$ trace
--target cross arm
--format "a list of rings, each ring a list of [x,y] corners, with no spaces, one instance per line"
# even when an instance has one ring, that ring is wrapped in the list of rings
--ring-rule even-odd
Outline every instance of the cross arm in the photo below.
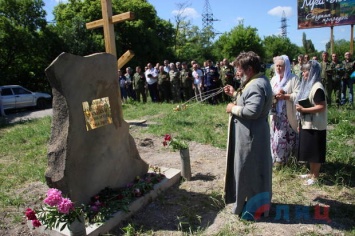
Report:
[[[128,20],[133,20],[135,17],[133,12],[127,12],[112,16],[111,20],[110,18],[110,23],[114,24],[117,23],[122,22]],[[93,29],[97,28],[102,27],[104,23],[103,19],[102,19],[87,23],[86,24],[86,28],[89,29]]]

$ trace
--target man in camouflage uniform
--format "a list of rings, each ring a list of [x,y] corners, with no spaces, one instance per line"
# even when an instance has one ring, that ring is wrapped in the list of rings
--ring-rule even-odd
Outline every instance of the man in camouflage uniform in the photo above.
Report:
[[[332,55],[332,60],[330,64],[331,70],[331,75],[330,75],[332,82],[332,91],[329,93],[331,94],[334,92],[336,96],[336,103],[338,107],[340,105],[341,93],[341,78],[342,64],[338,62],[338,58],[336,54],[334,52]]]
[[[144,73],[145,72],[142,72],[140,65],[136,67],[136,72],[133,76],[133,88],[136,94],[136,98],[139,103],[141,100],[141,95],[144,103],[148,102],[147,101],[146,88],[147,87],[146,83],[146,79]]]
[[[230,85],[234,87],[235,90],[235,84],[233,80],[234,76],[234,70],[233,66],[231,66],[228,60],[229,59],[224,58],[222,62],[223,64],[220,69],[220,80],[222,84],[222,87],[225,87],[226,85]],[[224,93],[223,94],[223,100],[225,101],[229,101],[230,99],[230,97]]]
[[[329,55],[327,52],[323,52],[322,54],[321,69],[321,81],[326,91],[327,103],[329,105],[331,105],[331,98],[333,87],[332,73],[331,64],[328,60]]]
[[[193,85],[193,81],[192,74],[191,70],[188,69],[186,62],[182,62],[182,68],[180,72],[181,84],[182,93],[182,97],[183,101],[187,101],[188,100],[194,96]]]
[[[298,55],[297,59],[298,63],[294,65],[292,69],[294,74],[298,76],[301,81],[302,77],[302,71],[301,69],[303,64],[304,58],[305,57],[301,54],[299,55]],[[272,79],[272,76],[271,77]]]
[[[164,69],[164,66],[161,65],[159,69],[158,80],[158,88],[160,100],[162,102],[170,102],[171,94],[171,88],[169,76],[169,72],[168,74]]]
[[[348,87],[349,89],[349,99],[348,101],[351,106],[353,105],[353,79],[350,79],[350,76],[355,69],[355,66],[354,61],[351,60],[351,57],[350,52],[346,52],[344,55],[344,61],[342,62],[344,71],[344,74],[341,81],[341,105],[343,105],[347,102],[346,95],[346,91]]]
[[[178,69],[176,68],[174,63],[170,63],[170,67],[169,76],[171,84],[171,90],[172,98],[174,103],[178,103],[181,101],[180,92],[181,84],[180,77],[180,73]]]

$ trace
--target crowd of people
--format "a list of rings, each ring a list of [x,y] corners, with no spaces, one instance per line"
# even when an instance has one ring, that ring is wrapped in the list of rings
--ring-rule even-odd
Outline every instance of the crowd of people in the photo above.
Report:
[[[345,52],[344,56],[344,60],[340,61],[336,53],[332,53],[330,61],[328,52],[323,52],[321,61],[319,62],[321,65],[321,82],[325,88],[327,101],[327,105],[332,105],[332,98],[335,97],[335,102],[337,106],[342,106],[347,104],[353,108],[353,88],[354,80],[350,78],[355,69],[355,65],[353,60],[351,60],[351,56],[350,52]],[[300,69],[302,65],[307,63],[309,59],[309,55],[298,55],[297,61],[293,59],[293,72],[301,78],[301,73]]]
[[[150,96],[152,102],[160,102],[177,103],[189,101],[191,99],[198,101],[203,101],[205,96],[212,93],[217,89],[229,85],[238,88],[240,84],[240,78],[236,76],[233,66],[229,63],[228,59],[224,59],[214,65],[211,60],[206,60],[201,67],[196,61],[191,61],[190,64],[183,62],[172,63],[165,59],[162,66],[158,62],[154,67],[152,63],[148,63],[144,70],[138,65],[134,73],[131,67],[126,67],[126,72],[124,75],[120,69],[118,75],[121,94],[122,102],[126,102],[128,98],[140,102],[147,102],[147,96]],[[210,96],[207,102],[211,104],[230,101],[226,95],[221,94],[217,96]]]

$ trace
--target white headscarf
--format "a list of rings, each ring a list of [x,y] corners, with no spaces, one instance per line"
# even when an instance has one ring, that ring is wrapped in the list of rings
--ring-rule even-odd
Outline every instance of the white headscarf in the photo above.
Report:
[[[281,76],[277,73],[276,66],[275,67],[276,86],[273,89],[273,93],[276,94],[282,89],[283,91],[287,91],[287,88],[285,87],[287,83],[292,76],[290,62],[288,56],[284,55],[273,58],[275,59],[274,60],[274,65],[278,59],[284,61],[284,68],[285,66],[283,77],[281,81],[280,80]],[[276,107],[276,111],[278,114],[281,113],[283,105],[285,104],[285,100],[278,100],[277,103]]]

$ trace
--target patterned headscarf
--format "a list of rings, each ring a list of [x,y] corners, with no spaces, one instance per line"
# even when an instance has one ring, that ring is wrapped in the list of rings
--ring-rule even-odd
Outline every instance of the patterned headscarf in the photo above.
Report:
[[[317,82],[320,82],[321,80],[320,74],[321,72],[321,67],[319,63],[315,60],[310,60],[307,64],[311,65],[309,70],[310,70],[309,74],[308,79],[306,79],[302,78],[302,80],[300,86],[299,92],[296,99],[295,98],[295,103],[297,104],[299,100],[308,98],[313,85]],[[308,65],[303,65],[306,66]]]

